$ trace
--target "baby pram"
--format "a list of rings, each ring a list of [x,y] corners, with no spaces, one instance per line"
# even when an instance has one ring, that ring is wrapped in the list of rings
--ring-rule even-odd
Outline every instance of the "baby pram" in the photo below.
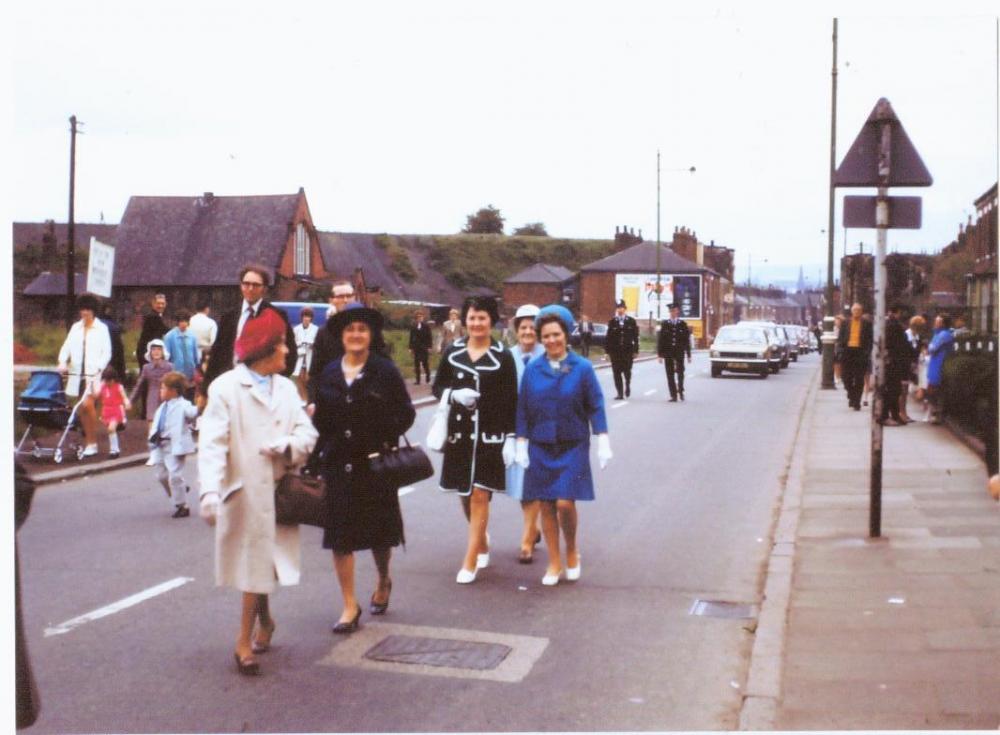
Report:
[[[79,430],[79,421],[76,415],[83,398],[70,410],[63,387],[62,378],[59,372],[48,370],[40,370],[32,372],[27,386],[20,396],[17,407],[18,414],[29,424],[15,449],[15,454],[30,454],[38,459],[50,455],[57,464],[63,461],[64,456],[73,456],[77,459],[82,459],[84,448],[82,444],[76,442],[66,443],[70,432]],[[62,431],[55,448],[40,446],[32,436],[32,430],[35,426]],[[31,449],[24,447],[31,438]]]

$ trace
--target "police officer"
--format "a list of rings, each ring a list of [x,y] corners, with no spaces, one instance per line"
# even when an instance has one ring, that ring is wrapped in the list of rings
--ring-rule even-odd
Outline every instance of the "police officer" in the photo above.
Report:
[[[623,399],[623,377],[624,379],[624,397],[630,396],[630,388],[632,364],[635,355],[639,350],[639,331],[637,321],[626,313],[626,304],[624,300],[619,300],[616,306],[616,315],[608,323],[605,350],[611,360],[617,400]]]
[[[686,353],[688,363],[691,363],[690,330],[686,322],[680,318],[680,309],[676,302],[669,305],[670,318],[661,322],[657,345],[658,360],[665,365],[667,379],[671,402],[676,402],[679,394],[681,400],[684,401],[684,358]]]

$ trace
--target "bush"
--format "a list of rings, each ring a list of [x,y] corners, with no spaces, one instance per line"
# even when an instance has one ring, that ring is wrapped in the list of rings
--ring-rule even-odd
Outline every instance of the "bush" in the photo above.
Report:
[[[14,364],[25,364],[30,365],[37,364],[38,360],[37,354],[33,350],[18,342],[14,342],[13,358]]]
[[[996,422],[997,392],[997,358],[985,353],[957,353],[949,357],[944,363],[942,377],[942,395],[945,413],[983,440],[991,424]]]

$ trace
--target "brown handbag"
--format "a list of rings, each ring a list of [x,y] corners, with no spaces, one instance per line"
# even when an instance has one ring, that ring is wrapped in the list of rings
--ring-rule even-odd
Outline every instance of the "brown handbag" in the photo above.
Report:
[[[282,477],[275,489],[275,500],[276,522],[283,525],[306,524],[325,528],[328,524],[328,508],[326,502],[326,483],[321,475],[303,470],[301,474],[289,472]]]

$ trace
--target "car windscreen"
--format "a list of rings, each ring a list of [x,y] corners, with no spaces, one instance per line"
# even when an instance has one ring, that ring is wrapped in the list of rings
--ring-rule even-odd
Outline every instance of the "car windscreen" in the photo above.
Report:
[[[721,342],[741,344],[760,345],[766,344],[766,339],[763,330],[743,327],[725,327],[721,329],[716,338],[716,342]]]

